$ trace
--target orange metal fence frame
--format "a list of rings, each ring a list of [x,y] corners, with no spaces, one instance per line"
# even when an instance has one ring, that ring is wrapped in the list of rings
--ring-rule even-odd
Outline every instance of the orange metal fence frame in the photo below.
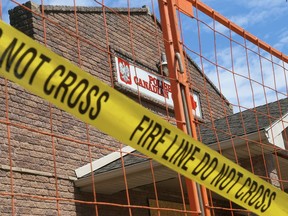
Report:
[[[192,16],[192,5],[188,4],[183,1],[173,1],[159,0],[159,5],[161,20],[164,42],[168,63],[169,76],[173,95],[172,94],[174,105],[175,116],[177,123],[177,127],[197,140],[197,134],[192,109],[190,88],[187,81],[187,73],[184,61],[184,53],[180,38],[176,9],[181,8],[185,8],[187,13],[189,13],[189,9]],[[190,207],[192,211],[199,212],[191,215],[205,215],[210,216],[210,211],[208,208],[209,205],[206,191],[204,187],[198,185],[190,179],[186,179],[186,184],[188,192]],[[176,58],[178,54],[180,57]]]

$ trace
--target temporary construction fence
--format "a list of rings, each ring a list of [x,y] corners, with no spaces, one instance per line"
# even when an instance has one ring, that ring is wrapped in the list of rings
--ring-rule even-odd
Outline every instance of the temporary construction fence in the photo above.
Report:
[[[0,115],[1,138],[0,153],[0,211],[1,215],[208,215],[251,215],[255,213],[266,215],[285,213],[287,182],[287,122],[288,102],[287,67],[288,57],[233,23],[201,2],[194,0],[148,1],[149,5],[142,8],[132,7],[135,2],[128,0],[124,6],[108,1],[89,1],[85,2],[71,1],[69,6],[59,6],[49,5],[50,1],[34,3],[28,2],[23,5],[14,0],[9,2],[15,8],[9,12],[11,25],[35,40],[30,40],[3,24],[0,33],[1,47],[0,60],[1,74],[19,84],[1,78]],[[194,138],[190,140],[183,135],[171,128],[125,98],[124,94]],[[36,44],[38,42],[72,62],[91,76]],[[112,91],[93,80],[92,75],[121,93]],[[160,145],[166,146],[168,134],[175,138],[160,155]],[[144,116],[138,126],[133,126],[137,114]],[[131,127],[135,128],[126,141],[125,132]],[[115,96],[119,103],[108,103]],[[229,162],[219,156],[216,151],[228,158]],[[8,3],[2,2],[2,8],[7,8]],[[202,151],[203,156],[193,164]],[[53,103],[45,102],[39,95]],[[184,175],[188,169],[192,175]],[[64,107],[65,112],[56,107]],[[254,175],[246,174],[246,169]],[[33,94],[26,91],[22,87],[30,90]],[[200,142],[210,148],[204,148]]]

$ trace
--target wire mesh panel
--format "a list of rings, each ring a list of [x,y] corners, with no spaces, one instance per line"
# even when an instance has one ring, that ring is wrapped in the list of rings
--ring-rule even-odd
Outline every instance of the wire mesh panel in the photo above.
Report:
[[[169,215],[253,215],[249,211],[212,192],[207,191],[208,199],[206,203],[202,192],[193,191],[182,176],[133,149],[79,120],[11,82],[0,78],[0,211],[1,215]],[[187,69],[188,82],[198,139],[205,144],[283,191],[287,190],[287,113],[288,109],[287,92],[287,57],[258,40],[251,40],[251,35],[243,30],[241,35],[227,19],[227,25],[218,18],[219,14],[211,11],[196,1],[187,1],[191,8],[191,15],[181,8],[177,8],[177,21],[184,51],[184,63]],[[67,1],[51,1],[25,2],[14,0],[2,3],[2,18],[11,25],[50,49],[163,118],[175,126],[179,123],[175,116],[172,92],[164,45],[167,40],[162,34],[158,2],[154,0],[140,1]],[[52,86],[58,92],[66,92],[74,77],[69,77],[60,87]],[[203,204],[201,208],[191,209],[192,198]]]
[[[202,111],[208,113],[206,119],[199,119],[198,124],[199,139],[231,160],[283,190],[287,188],[286,164],[287,144],[285,140],[287,123],[287,57],[238,26],[203,4],[193,0],[194,10],[194,17],[189,17],[179,13],[179,19],[185,52],[196,62],[203,74],[202,83],[190,76],[192,88],[202,90]],[[221,210],[223,214],[234,215],[247,213],[229,201],[225,201],[211,193],[210,197],[211,211],[216,215]],[[212,95],[207,86],[210,81],[214,84],[222,97],[217,99]],[[229,114],[224,105],[227,99],[234,114]],[[222,102],[222,108],[215,111],[216,100]],[[217,116],[219,111],[226,116],[222,118]],[[249,198],[243,196],[244,200]],[[204,103],[208,104],[203,108]]]

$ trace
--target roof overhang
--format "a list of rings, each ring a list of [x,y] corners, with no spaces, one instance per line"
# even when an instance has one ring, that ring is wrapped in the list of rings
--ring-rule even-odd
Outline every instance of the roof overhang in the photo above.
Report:
[[[145,158],[129,165],[125,165],[125,170],[121,163],[121,157],[122,157],[135,151],[132,147],[127,146],[121,149],[83,166],[75,170],[78,180],[75,181],[75,186],[86,192],[91,192],[93,189],[93,180],[97,193],[112,194],[127,189],[137,188],[138,187],[151,184],[155,181],[161,186],[170,190],[179,190],[173,185],[178,177],[178,174],[172,170],[154,161]],[[216,151],[220,152],[226,157],[233,161],[237,161],[265,154],[275,154],[275,152],[282,153],[281,149],[285,149],[285,145],[282,133],[288,125],[288,112],[283,117],[271,123],[268,127],[260,129],[252,133],[245,135],[232,137],[229,139],[219,142],[210,144],[209,147]],[[112,168],[101,170],[113,162],[117,162],[118,166]],[[288,167],[287,157],[281,158],[284,169]],[[153,166],[153,174],[151,169]]]
[[[127,188],[134,188],[145,185],[151,184],[155,181],[159,182],[177,178],[177,174],[172,170],[167,168],[160,164],[151,160],[147,160],[143,162],[126,167],[125,168],[125,176],[124,173],[124,169],[122,168],[94,175],[94,178],[90,175],[75,181],[75,186],[80,188],[80,190],[85,192],[89,192],[93,191],[93,185],[92,183],[94,179],[95,190],[98,192],[96,193],[108,194],[112,194],[126,189]],[[153,174],[151,171],[151,166],[153,166]]]
[[[119,159],[119,158],[123,157],[128,154],[134,151],[135,151],[135,149],[129,146],[125,146],[125,147],[107,155],[83,166],[76,169],[75,172],[78,179],[83,177],[89,174],[94,171],[99,169],[114,161]]]
[[[75,181],[75,186],[80,188],[81,191],[89,192],[93,191],[93,180],[97,193],[112,194],[124,190],[127,188],[131,189],[145,185],[152,184],[154,180],[157,182],[163,182],[177,179],[178,174],[172,170],[152,160],[148,160],[128,166],[125,166],[125,172],[123,167],[96,174],[92,177],[91,173],[96,171],[112,162],[120,159],[121,155],[123,156],[135,150],[130,147],[125,147],[120,150],[112,153],[93,162],[77,169],[76,170],[78,180]],[[247,149],[249,145],[250,156],[251,157],[265,153],[271,153],[275,150],[269,141],[266,135],[267,134],[265,129],[240,137],[235,137],[222,142],[209,145],[213,150],[219,151],[219,147],[220,145],[222,154],[230,159],[235,161],[235,150],[238,158],[242,158],[243,159],[248,158]],[[164,184],[169,186],[170,188],[172,184]],[[151,168],[153,166],[153,173],[152,175]]]
[[[271,145],[271,144],[267,138],[265,129],[263,129],[256,132],[251,133],[247,135],[231,137],[231,139],[229,139],[216,143],[210,144],[209,147],[216,151],[220,152],[223,155],[229,159],[233,161],[236,161],[235,155],[237,155],[237,160],[241,159],[245,159],[249,157],[252,157],[260,155],[263,153],[270,153],[274,151],[273,145]],[[246,153],[249,151],[250,154]]]

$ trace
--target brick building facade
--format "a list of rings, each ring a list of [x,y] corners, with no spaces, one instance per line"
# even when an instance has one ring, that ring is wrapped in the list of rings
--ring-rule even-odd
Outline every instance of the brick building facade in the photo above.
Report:
[[[107,194],[88,192],[84,192],[73,184],[76,179],[75,170],[89,163],[91,158],[96,160],[122,147],[121,143],[96,129],[85,124],[67,113],[56,108],[45,101],[27,92],[17,85],[10,82],[6,85],[5,80],[1,78],[0,83],[0,121],[0,137],[1,141],[0,174],[1,179],[0,190],[4,195],[0,196],[1,203],[0,208],[1,215],[11,215],[12,211],[18,215],[56,215],[58,211],[62,215],[93,215],[97,212],[101,215],[129,215],[129,210],[134,215],[149,215],[151,210],[144,208],[129,208],[128,204],[138,206],[149,206],[149,200],[155,199],[153,185],[144,185],[140,187],[129,189],[129,197],[125,190],[112,194]],[[49,48],[56,53],[68,59],[89,73],[107,83],[154,112],[162,116],[169,116],[173,119],[173,110],[159,102],[119,85],[116,78],[116,57],[123,59],[133,65],[151,73],[159,75],[158,66],[161,54],[164,50],[160,23],[149,12],[148,8],[137,8],[129,10],[121,8],[111,11],[107,10],[103,14],[103,9],[95,7],[77,7],[76,14],[74,7],[60,6],[42,6],[27,1],[24,8],[19,6],[9,12],[11,25]],[[186,62],[188,67],[192,92],[199,94],[202,116],[196,120],[201,123],[207,123],[233,113],[229,103],[225,98],[201,71],[191,59],[187,57]],[[162,200],[182,203],[181,194],[178,190],[171,195],[171,191],[158,190],[158,198]],[[45,19],[40,16],[43,10]],[[51,198],[42,201],[42,197]],[[99,202],[96,206],[90,202]],[[10,193],[17,194],[11,197]],[[86,204],[80,201],[88,201]],[[116,204],[125,205],[120,207]]]

